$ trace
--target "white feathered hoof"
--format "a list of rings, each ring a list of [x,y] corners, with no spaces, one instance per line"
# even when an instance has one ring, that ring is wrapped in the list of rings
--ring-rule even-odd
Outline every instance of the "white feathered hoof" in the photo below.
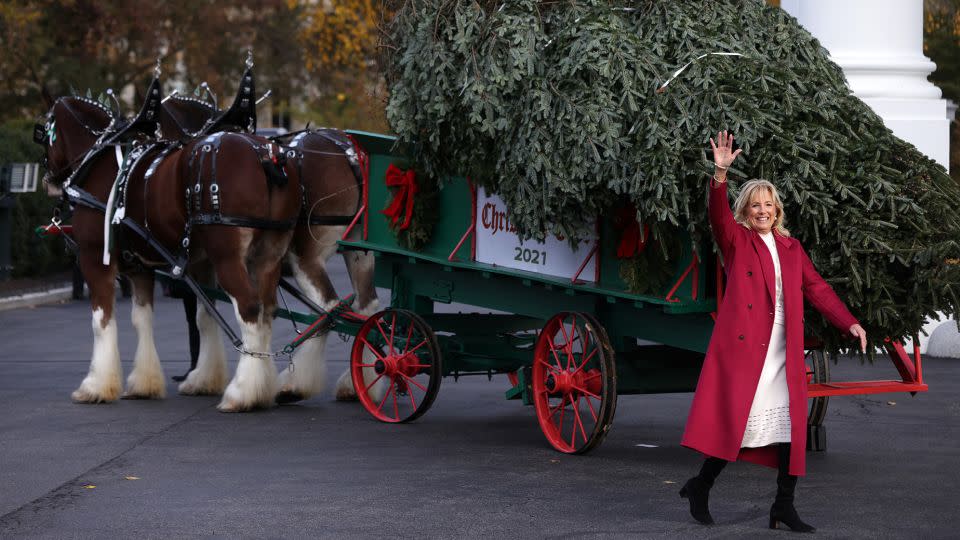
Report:
[[[166,395],[166,387],[164,382],[162,373],[158,373],[142,376],[135,371],[128,376],[127,383],[127,388],[121,397],[124,399],[163,399]]]
[[[290,375],[288,370],[284,370],[279,377],[279,390],[275,397],[275,402],[279,405],[290,404],[305,400],[312,396],[312,392],[307,389],[297,388],[296,383]]]
[[[221,412],[239,412],[272,407],[277,393],[276,374],[270,361],[257,360],[254,366],[239,366],[237,374],[227,387],[218,408]]]
[[[225,374],[221,373],[207,374],[203,374],[197,370],[193,370],[188,374],[186,379],[178,385],[178,393],[182,395],[201,396],[218,396],[222,394],[227,383]]]
[[[279,405],[291,404],[308,399],[311,396],[292,389],[286,389],[282,388],[277,394],[274,401]]]
[[[357,401],[357,396],[352,381],[350,369],[348,368],[339,378],[336,385],[335,394],[335,399],[338,401]]]
[[[274,403],[273,395],[268,399],[262,399],[251,398],[238,391],[233,391],[230,385],[225,392],[223,398],[216,408],[221,412],[229,413],[238,412],[244,412],[272,407]]]
[[[119,378],[100,383],[91,377],[86,377],[79,388],[72,393],[71,397],[74,402],[87,404],[102,403],[109,403],[117,400],[121,392],[121,383]]]
[[[279,378],[279,390],[275,398],[276,403],[280,405],[294,403],[311,398],[314,392],[310,388],[306,388],[298,384],[296,377],[288,369],[281,371]]]

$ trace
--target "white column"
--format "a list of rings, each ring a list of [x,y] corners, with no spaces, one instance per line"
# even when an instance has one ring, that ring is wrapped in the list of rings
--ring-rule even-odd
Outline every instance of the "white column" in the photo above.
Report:
[[[937,67],[923,53],[923,0],[781,0],[781,6],[813,34],[830,53],[831,57],[843,70],[854,94],[870,106],[897,136],[913,144],[921,151],[945,167],[949,167],[949,121],[947,117],[947,104],[938,88],[926,79]]]
[[[923,0],[781,0],[781,7],[796,18],[830,53],[831,59],[841,67],[854,94],[870,106],[897,136],[913,144],[921,151],[945,167],[949,168],[949,124],[947,104],[938,88],[926,79],[937,67],[923,53]],[[939,356],[960,357],[960,338],[954,320],[942,321],[927,321],[924,327],[929,336],[920,336],[919,345],[922,353],[930,352]],[[912,341],[906,344],[908,350],[913,346]]]

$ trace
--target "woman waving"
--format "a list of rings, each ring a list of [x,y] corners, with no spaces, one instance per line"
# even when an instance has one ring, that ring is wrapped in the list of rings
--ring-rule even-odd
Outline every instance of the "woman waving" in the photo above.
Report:
[[[742,186],[731,212],[727,194],[726,172],[742,150],[733,151],[733,136],[724,131],[711,140],[716,171],[709,187],[709,216],[713,234],[723,258],[727,282],[681,444],[707,456],[698,475],[687,481],[679,494],[689,500],[691,515],[703,524],[714,523],[708,508],[708,493],[727,461],[744,460],[778,468],[777,495],[770,511],[770,528],[783,523],[795,531],[814,532],[814,528],[800,520],[793,503],[798,477],[805,474],[807,403],[803,321],[804,301],[808,301],[836,327],[860,339],[861,350],[866,346],[866,332],[816,270],[801,245],[786,229],[782,202],[772,182],[752,179]]]

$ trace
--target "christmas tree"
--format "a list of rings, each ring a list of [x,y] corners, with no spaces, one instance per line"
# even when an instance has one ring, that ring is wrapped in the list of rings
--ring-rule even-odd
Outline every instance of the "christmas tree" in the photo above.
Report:
[[[551,231],[575,239],[591,228],[596,217],[625,202],[635,205],[637,221],[657,239],[686,228],[696,246],[710,245],[706,208],[706,179],[712,168],[706,140],[720,129],[733,131],[743,152],[731,172],[733,191],[741,178],[771,179],[784,197],[788,227],[804,244],[816,266],[875,339],[912,337],[937,310],[957,316],[960,269],[960,189],[941,167],[885,128],[880,118],[850,93],[840,68],[830,61],[827,51],[787,13],[758,0],[727,2],[652,0],[631,2],[593,1],[471,1],[419,0],[404,3],[385,30],[384,69],[390,89],[387,117],[401,142],[409,144],[420,167],[435,177],[463,175],[501,195],[510,208],[510,218],[523,236],[541,238]],[[831,351],[850,345],[818,317],[807,317],[807,331],[820,337]]]

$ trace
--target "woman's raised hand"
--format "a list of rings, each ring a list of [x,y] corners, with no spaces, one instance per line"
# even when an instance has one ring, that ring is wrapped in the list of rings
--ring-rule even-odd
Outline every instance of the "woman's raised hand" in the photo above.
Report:
[[[714,161],[716,168],[724,171],[729,168],[739,154],[741,153],[742,149],[738,149],[734,152],[732,148],[734,137],[725,130],[717,133],[716,141],[711,137],[710,142],[714,156]]]

